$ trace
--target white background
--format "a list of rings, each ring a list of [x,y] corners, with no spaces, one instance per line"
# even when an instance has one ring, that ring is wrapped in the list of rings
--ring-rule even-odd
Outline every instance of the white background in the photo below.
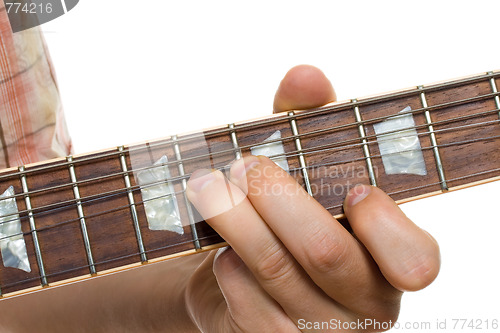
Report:
[[[336,88],[339,101],[482,72],[500,68],[499,19],[500,1],[373,1],[369,2],[297,1],[112,1],[82,0],[71,12],[43,26],[56,68],[68,122],[77,152],[81,153],[262,116],[271,113],[274,92],[285,72],[295,64],[308,63],[322,68]],[[423,291],[405,295],[399,322],[430,322],[435,329],[436,320],[446,320],[450,332],[453,318],[482,319],[499,319],[499,230],[498,193],[500,185],[495,183],[402,205],[405,212],[420,225],[435,235],[442,247],[442,272],[434,284]]]

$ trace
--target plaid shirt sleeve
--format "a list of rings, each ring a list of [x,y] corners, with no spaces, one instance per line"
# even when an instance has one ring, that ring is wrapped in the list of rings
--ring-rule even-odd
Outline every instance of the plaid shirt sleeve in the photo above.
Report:
[[[72,149],[71,142],[67,129],[53,67],[41,32],[37,27],[20,32],[12,33],[4,2],[0,0],[0,164],[0,168],[13,167],[70,154]]]

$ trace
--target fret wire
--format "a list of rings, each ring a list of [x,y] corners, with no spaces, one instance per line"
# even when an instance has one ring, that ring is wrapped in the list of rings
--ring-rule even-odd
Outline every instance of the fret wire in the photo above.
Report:
[[[500,112],[500,109],[495,109],[493,110],[485,111],[469,115],[452,118],[433,122],[433,125],[438,125],[446,124],[457,121],[470,119],[479,116],[484,116],[492,113],[496,113]],[[333,144],[326,144],[313,147],[307,149],[303,149],[303,153],[310,153],[307,151],[313,151],[319,148],[327,147],[352,142],[359,142],[358,138],[339,141]],[[78,182],[79,185],[89,182],[97,181],[116,176],[120,176],[124,175],[124,172],[120,172],[112,174],[96,177]],[[54,186],[49,188],[30,191],[29,194],[32,195],[45,192],[49,190],[55,190],[74,185],[71,183]],[[161,167],[169,164],[163,163],[159,166],[154,166],[154,165],[146,167],[134,169],[133,172]],[[67,203],[75,202],[74,199],[44,206],[42,208],[53,206],[55,207]],[[422,125],[414,126],[413,129],[427,128],[427,123]],[[435,130],[435,132],[446,131],[461,128],[460,126],[458,127],[441,130]],[[24,194],[16,194],[3,199],[17,198]],[[386,132],[386,134],[398,133],[400,129]],[[367,135],[366,139],[376,138],[376,135]],[[117,191],[110,191],[102,194],[112,193]],[[92,196],[88,196],[89,201],[92,201]],[[297,152],[297,151],[287,152],[286,154]],[[420,133],[417,135],[429,134],[428,133]],[[357,145],[345,146],[348,147],[353,147]],[[407,112],[401,112],[401,116]],[[160,182],[152,184],[153,185],[160,184]],[[281,155],[274,155],[271,157],[278,156],[283,156]],[[122,193],[122,188],[118,191]],[[33,210],[36,211],[41,208],[38,208]],[[98,198],[101,196],[94,196]],[[480,124],[486,124],[485,122]],[[469,126],[475,126],[474,124]],[[303,134],[299,136],[305,136]],[[138,189],[138,186],[134,187]],[[367,143],[371,144],[372,142]]]
[[[422,106],[426,109],[424,113],[426,121],[430,133],[430,137],[431,143],[433,147],[433,151],[437,169],[439,178],[441,183],[441,187],[442,191],[447,191],[448,189],[444,172],[444,168],[442,163],[437,141],[434,129],[432,123],[430,112],[428,109],[428,105],[425,93],[423,90],[423,86],[418,86],[418,89],[421,91],[420,96]]]
[[[237,160],[242,158],[241,150],[239,147],[238,141],[235,130],[235,125],[236,124],[232,123],[228,125],[228,127],[231,131],[230,132],[231,139],[235,153],[235,156]]]
[[[499,168],[493,169],[472,174],[454,178],[448,180],[451,182],[464,179],[493,172],[500,171],[500,167]],[[440,184],[440,182],[436,183],[427,184],[406,189],[389,193],[387,194],[392,195],[397,194],[427,187]],[[48,276],[54,276],[78,270],[82,268],[87,268],[88,265],[79,267],[66,270],[51,274]],[[12,287],[24,283],[30,282],[38,278],[31,278],[9,284],[3,286],[5,287]],[[163,249],[172,247],[184,244],[189,242],[181,242],[179,243],[171,244],[163,247],[154,249],[147,251],[148,252],[158,251]],[[111,262],[123,259],[123,258],[137,255],[137,253],[127,255],[116,258],[109,259],[98,263],[98,264]],[[331,206],[329,207],[325,207],[326,210],[330,210],[341,207],[342,203],[338,205]],[[216,235],[206,236],[201,239],[209,239],[214,237],[218,237],[217,233]]]
[[[45,270],[39,241],[38,236],[36,225],[32,210],[31,201],[28,192],[29,192],[27,184],[26,175],[24,174],[25,168],[23,165],[18,168],[21,176],[21,181],[22,189],[25,194],[24,198],[28,214],[28,218],[31,231],[29,232],[31,233],[34,245],[36,259],[39,268],[41,284],[43,286],[47,286],[48,284],[47,278]]]
[[[453,142],[439,145],[438,147],[448,147],[456,145],[467,144],[486,140],[499,139],[500,135],[496,135],[498,136],[493,136],[482,138],[466,140],[465,141]],[[308,166],[308,168],[312,168],[324,166],[329,166],[342,164],[360,161],[363,161],[367,158],[363,157],[361,158],[338,161],[329,163],[325,163],[312,166]],[[422,147],[419,149],[411,149],[390,153],[384,154],[384,156],[388,156],[395,155],[408,152],[413,152],[421,150],[423,151],[432,149],[436,146],[430,145],[432,146]],[[376,155],[371,155],[371,159],[378,158],[382,157],[381,153]],[[289,171],[295,171],[299,170],[298,168],[294,168]]]
[[[185,203],[192,234],[193,240],[194,245],[196,250],[201,250],[200,242],[198,236],[191,204],[187,197],[185,193],[184,193],[183,197]],[[185,173],[181,155],[179,144],[177,140],[177,136],[175,135],[172,137],[173,141],[173,146],[176,159],[178,163],[178,170],[181,177],[185,176]],[[184,192],[186,191],[187,187],[187,181],[184,177],[181,182],[182,186]]]
[[[32,210],[35,215],[39,216],[54,212],[60,209],[65,209],[71,205],[61,206],[70,203],[75,203],[77,199],[73,199],[58,203],[39,207],[36,209]],[[82,202],[88,203],[116,196],[125,193],[126,189],[122,188],[106,192],[96,195],[92,195],[81,199]],[[314,147],[315,150],[302,152],[305,155],[314,154],[324,152],[330,152],[347,148],[354,148],[363,144],[361,143],[357,143],[331,148],[319,149],[317,148],[331,146],[329,145],[322,145]],[[436,133],[442,132],[455,131],[459,129],[463,129],[494,124],[498,124],[500,120],[493,120],[480,123],[476,123],[437,130],[433,131]],[[286,156],[288,157],[297,156],[297,154],[292,155],[288,154],[278,154],[269,156],[271,159]],[[184,179],[188,179],[191,175],[186,175],[182,177],[175,177],[168,180],[170,181],[178,181]],[[334,164],[339,164],[365,160],[364,157],[363,158],[352,160],[339,161]],[[157,185],[164,182],[161,181],[143,185],[142,188]],[[61,207],[52,210],[39,212],[37,211],[58,205]],[[417,136],[422,136],[430,134],[430,132],[423,132],[421,133],[417,133]],[[320,165],[307,166],[307,169],[312,168],[326,165],[322,164]],[[131,187],[132,191],[140,190],[140,186]],[[432,146],[422,148],[422,150],[432,149],[434,147]],[[378,143],[375,141],[368,141],[368,145]],[[290,169],[290,171],[297,171],[301,169],[299,167],[294,169]],[[352,141],[359,141],[359,139],[352,139],[343,142]],[[382,156],[380,155],[372,155],[373,158]],[[223,166],[220,168],[225,168],[230,166]],[[184,192],[176,192],[173,194],[182,193]],[[24,213],[27,211],[20,211],[20,213]],[[1,217],[11,216],[10,215],[0,216]],[[395,132],[397,132],[405,129],[400,129]],[[2,223],[10,222],[10,220],[9,220]],[[422,125],[425,127],[428,125]]]
[[[369,179],[372,186],[377,186],[375,175],[369,149],[367,142],[364,125],[362,124],[362,120],[358,104],[354,108],[355,118],[358,125],[358,130],[362,145],[363,153],[365,157],[368,170]],[[357,102],[357,100],[352,100],[353,104]]]
[[[495,79],[494,77],[490,77],[490,85],[492,89],[493,93],[498,93],[497,85],[496,84]],[[500,97],[497,95],[494,96],[495,105],[497,109],[500,109]],[[488,75],[493,75],[493,72],[489,71],[491,72],[488,72]],[[500,117],[500,111],[499,113],[499,119]]]
[[[500,171],[500,167],[495,169],[493,169],[472,174],[454,178],[448,180],[451,182],[464,179],[493,172]],[[427,184],[406,189],[389,193],[387,194],[392,195],[432,186],[434,185],[438,185],[441,183],[437,183]],[[184,242],[176,243],[165,246],[147,251],[148,253],[158,251],[180,245],[186,244],[192,242],[190,241]],[[51,277],[77,270],[88,267],[88,265],[83,266],[61,271],[47,275]],[[135,256],[139,253],[129,254],[130,255],[121,256],[116,258],[108,259],[98,263],[99,264],[107,263],[119,260],[130,257]],[[4,288],[12,287],[23,283],[27,283],[35,280],[38,278],[31,278],[4,285]],[[338,205],[331,206],[329,207],[325,207],[326,210],[330,210],[341,207],[342,203]],[[206,236],[200,239],[208,239],[220,236],[216,234],[214,235]]]
[[[452,118],[433,122],[433,125],[447,124],[452,122],[474,118],[480,116],[487,115],[494,112],[499,113],[500,109],[495,109],[493,110],[480,112],[469,115]],[[90,182],[98,181],[117,176],[123,176],[125,172],[119,172],[111,174],[100,176],[84,180],[78,181],[79,185]],[[49,190],[56,190],[74,185],[70,183],[53,186],[49,188],[30,191],[29,194],[32,195],[45,192]],[[128,173],[133,172],[137,172],[143,170],[152,169],[164,166],[175,162],[169,162],[167,163],[163,163],[159,166],[155,166],[153,165],[128,171]],[[318,130],[299,135],[301,137],[311,134],[318,134],[324,132],[326,130]],[[356,138],[337,142],[334,144],[338,144],[350,142],[356,142],[360,139]],[[302,150],[305,151],[312,150],[318,147],[327,146],[331,146],[331,144],[327,144]],[[17,198],[24,194],[16,194],[3,199]],[[427,124],[411,127],[415,129],[426,128]],[[374,119],[385,119],[393,116],[382,117],[370,119],[370,121]],[[386,133],[389,134],[398,132],[401,130],[397,129]],[[216,154],[228,152],[232,150],[223,150],[225,151],[216,152]],[[376,137],[376,135],[367,135],[367,139]],[[400,115],[402,115],[413,112],[409,111],[407,112],[401,112]],[[73,200],[69,200],[54,205],[63,204]],[[247,145],[243,148],[252,147],[254,145]],[[18,174],[9,174],[9,176],[19,175]],[[425,110],[423,108],[412,111]],[[435,107],[429,107],[431,110],[435,108]],[[281,141],[279,140],[273,140],[273,142]],[[365,119],[363,123],[368,122]],[[326,131],[330,131],[332,129],[327,129]],[[203,157],[204,155],[195,157]]]
[[[361,145],[360,143],[342,146],[345,144],[351,142],[359,142],[359,138],[355,138],[336,142],[332,144],[326,144],[320,145],[303,150],[303,154],[310,154],[309,150],[313,153],[317,151],[318,148],[337,146],[341,149],[353,147]],[[500,111],[500,109],[494,109],[496,110],[487,111],[472,115],[458,117],[435,122],[433,122],[434,125],[438,124],[440,125],[444,124],[448,124],[460,120],[464,120],[474,118],[478,115],[485,115]],[[470,127],[487,124],[488,123],[496,123],[499,121],[495,120],[495,121],[486,122],[473,124],[438,130],[433,131],[436,133],[439,132],[444,132],[461,128]],[[424,124],[422,125],[414,126],[402,129],[398,129],[389,131],[384,134],[392,134],[397,133],[403,130],[410,129],[415,129],[427,128],[429,124]],[[372,135],[366,135],[366,139],[376,139],[378,135],[374,134]],[[422,133],[417,133],[417,136],[420,136],[424,134],[428,134],[431,132],[424,132]],[[368,141],[369,145],[377,141]],[[279,155],[275,155],[271,157],[278,156]],[[288,152],[291,153],[296,153],[294,152]],[[414,136],[413,134],[410,136]]]
[[[499,92],[454,101],[440,104],[429,107],[427,109],[423,108],[398,113],[401,115],[419,113],[426,110],[434,110],[449,107],[456,106],[489,98],[499,96]],[[301,134],[302,137],[312,135],[323,133],[333,132],[340,129],[349,128],[353,126],[357,126],[357,123],[349,123],[327,129],[321,129]],[[27,171],[26,174],[36,172],[61,166],[67,166],[67,162],[49,166],[34,168]],[[76,164],[94,159],[108,157],[117,154],[114,152],[93,157],[83,158],[73,162]],[[368,124],[377,121],[382,121],[392,116],[393,115],[389,115],[361,121],[362,124]],[[121,175],[124,173],[114,173],[116,174],[106,175],[87,180],[81,181],[81,183],[100,179],[105,179],[114,176]],[[270,140],[269,143],[277,142],[289,139],[295,139],[294,135],[280,139]],[[0,180],[6,178],[19,175],[19,173],[13,173],[5,175],[0,175]],[[210,156],[208,155],[201,155],[188,158],[182,161],[193,160],[193,159]],[[146,167],[134,169],[134,171],[147,170],[156,166],[148,166]],[[52,187],[55,189],[72,185],[70,184],[63,184]],[[233,151],[233,149],[216,152],[216,155]],[[471,115],[459,117],[460,118],[471,117],[482,114],[483,112]],[[128,148],[129,152],[145,148]],[[256,145],[248,145],[239,148],[250,148]],[[307,115],[309,113],[305,112],[298,115],[299,116]],[[166,145],[166,142],[161,142],[156,145]],[[169,162],[161,165],[169,165],[175,162]],[[360,102],[357,102],[356,105],[364,105]],[[500,108],[494,111],[500,112]],[[43,190],[32,191],[35,192],[39,192]],[[178,140],[180,142],[182,138]],[[426,87],[423,88],[425,91]]]
[[[124,173],[124,180],[127,191],[128,200],[130,205],[130,210],[139,250],[140,252],[141,262],[147,262],[147,257],[140,228],[138,216],[134,200],[133,193],[131,189],[131,185],[123,146],[118,147],[118,151],[121,152],[120,157],[120,162],[122,169]]]
[[[74,166],[71,162],[73,161],[73,157],[68,155],[67,160],[70,164],[69,165],[69,172],[71,181],[73,184],[73,190],[74,196],[76,200],[76,206],[79,218],[82,235],[89,265],[90,273],[95,276],[96,270],[90,244],[89,236],[88,234],[85,217],[83,210],[82,204],[80,198],[79,188],[77,182]]]
[[[455,145],[467,144],[470,143],[484,141],[482,140],[500,139],[500,135],[494,136],[456,142],[452,142],[447,144],[441,144],[440,147],[449,147]],[[362,161],[366,158],[361,158],[350,160],[346,160],[327,163],[311,166],[307,166],[308,169],[323,166],[328,166],[359,161]],[[127,209],[130,205],[125,205],[120,207],[109,210],[103,211],[92,215],[88,215],[89,218],[111,213],[123,209]],[[77,218],[57,223],[57,224],[46,227],[38,228],[37,231],[41,231],[53,228],[67,223],[74,222],[80,220]],[[135,204],[143,204],[143,203],[151,200],[155,200],[162,197],[170,196],[171,194],[164,195],[137,202]],[[403,151],[387,154],[386,155],[398,154],[406,152],[411,152],[417,149],[411,149]],[[31,231],[27,233],[20,233],[13,235],[9,236],[9,237],[19,235],[27,235],[31,233]],[[421,150],[425,150],[432,149],[434,146],[422,147]],[[381,158],[383,155],[372,155],[371,158]],[[296,171],[300,169],[296,168],[290,171]],[[173,194],[185,193],[179,191]],[[7,237],[0,238],[0,239],[1,240],[7,238]],[[492,173],[494,171],[497,169],[493,169]]]
[[[500,72],[493,72],[493,74],[486,74],[442,83],[423,87],[423,91],[427,92],[445,88],[450,88],[456,86],[479,81],[500,76]],[[394,93],[390,93],[385,95],[365,98],[355,103],[360,106],[381,102],[395,98],[401,98],[406,96],[417,95],[421,92],[417,90],[410,90]],[[305,110],[295,117],[305,117],[322,113],[333,112],[340,109],[346,109],[350,107],[355,107],[351,100],[351,103],[340,104]],[[270,118],[251,123],[247,123],[235,126],[238,129],[242,129],[256,127],[271,123],[277,120],[277,118]],[[73,163],[77,164],[105,157],[116,156],[119,152],[109,152],[107,153],[95,156],[82,157]],[[63,166],[67,166],[67,163],[62,162],[57,164],[49,166],[41,166],[28,170],[27,173],[37,172],[56,167]],[[180,142],[186,141],[197,138],[197,135],[186,135],[176,139]],[[168,141],[158,142],[151,143],[151,147],[170,144],[173,142],[171,137]],[[211,131],[211,135],[229,132],[227,128]],[[0,180],[4,178],[20,174],[14,173],[7,175],[0,175]],[[488,97],[499,95],[500,93],[495,94],[490,94],[479,96],[474,98]],[[144,149],[144,147],[133,147],[128,150],[132,151]],[[278,120],[289,120],[289,117],[283,117]],[[438,106],[433,106],[428,109],[434,109]],[[466,102],[471,99],[461,100]],[[282,140],[289,139],[284,137]],[[373,118],[368,121],[373,121]]]
[[[390,196],[416,190],[422,189],[428,187],[439,185],[442,184],[439,182],[433,182],[435,183],[431,183],[413,187],[401,190],[388,193],[386,194]],[[459,177],[452,178],[447,180],[450,182],[461,180],[468,178],[479,176],[490,173],[500,171],[500,168],[494,168],[496,169],[492,169],[472,174]],[[325,208],[326,210],[330,210],[341,207],[344,204],[337,204],[339,205],[330,206]]]
[[[494,94],[495,93],[488,94],[456,101],[449,102],[425,108],[421,108],[413,110],[398,113],[398,115],[414,114],[422,112],[426,110],[434,110],[447,107],[458,106],[467,103],[469,103],[489,98],[496,95],[500,95],[500,93]],[[337,126],[330,128],[317,130],[301,134],[300,137],[319,134],[322,133],[331,133],[340,130],[358,126],[357,122]],[[220,151],[210,154],[204,154],[187,158],[183,158],[181,162],[185,162],[207,157],[215,156],[217,154],[221,154],[233,152],[235,148]],[[387,115],[366,120],[362,120],[359,124],[370,124],[379,121],[383,121],[395,115]],[[297,137],[293,135],[284,138],[265,141],[269,144],[276,143],[288,140],[293,140]],[[240,149],[245,149],[257,146],[259,144],[250,144],[252,145],[240,146]],[[154,166],[149,166],[136,170],[136,171],[144,169],[154,168]],[[178,162],[174,161],[172,162],[168,162],[162,165],[170,165]],[[464,117],[473,117],[482,113],[477,113],[473,115],[463,116]],[[363,104],[359,102],[355,103],[351,103],[353,106],[358,105],[358,106]],[[166,142],[162,142],[157,145],[166,145]],[[288,115],[287,117],[282,119],[289,119]],[[448,122],[451,120],[445,120],[444,122]],[[427,125],[423,125],[422,127],[427,127]],[[393,132],[398,132],[398,130]]]
[[[140,253],[134,253],[125,255],[97,262],[96,265],[100,265],[109,263],[137,256]],[[193,241],[182,241],[184,242],[179,242],[159,247],[146,251],[147,253],[151,253],[163,250],[177,246],[184,245],[191,243]],[[83,269],[88,269],[89,265],[82,265],[84,266],[75,267],[68,269],[56,272],[57,273],[48,274],[47,277],[54,277],[58,275],[64,274],[76,271]],[[31,278],[27,279],[4,285],[4,287],[11,287],[25,283],[28,283],[32,281],[37,280],[37,278]],[[212,234],[214,235],[205,236],[199,239],[202,240],[206,240],[217,237],[221,237],[217,234]]]
[[[293,118],[294,112],[292,111],[287,114],[290,118],[290,124],[292,131],[292,133],[295,137],[295,146],[298,152],[299,163],[304,181],[305,186],[308,193],[311,197],[314,197],[311,187],[310,181],[308,173],[306,166],[307,166],[304,156],[302,153],[302,147],[297,124],[295,118]]]

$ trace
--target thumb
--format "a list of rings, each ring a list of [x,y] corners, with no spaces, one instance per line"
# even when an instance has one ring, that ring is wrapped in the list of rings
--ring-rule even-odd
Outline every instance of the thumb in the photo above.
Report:
[[[306,109],[321,106],[336,101],[336,94],[330,82],[321,70],[313,66],[307,65],[299,65],[289,70],[281,82],[275,96],[273,109],[275,113],[291,110]]]

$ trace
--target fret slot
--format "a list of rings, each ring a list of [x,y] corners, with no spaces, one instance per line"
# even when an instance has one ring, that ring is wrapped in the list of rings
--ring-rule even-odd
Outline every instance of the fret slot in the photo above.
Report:
[[[130,207],[130,211],[132,218],[137,240],[138,246],[142,263],[147,262],[147,258],[142,236],[139,223],[138,215],[133,194],[131,187],[131,184],[124,152],[124,148],[125,147],[121,146],[117,148],[120,152],[120,162],[122,169],[124,173],[124,180],[127,191],[127,194]]]
[[[492,94],[491,77],[485,73],[482,79],[471,83],[430,91],[424,86],[426,100],[432,113],[433,128],[436,133],[440,156],[445,173],[447,186],[451,189],[465,184],[490,178],[500,175],[499,169],[500,165],[500,134],[499,117],[496,104]],[[447,103],[451,105],[434,110],[435,105],[442,105]],[[498,76],[494,81],[499,88]]]
[[[445,176],[442,162],[434,129],[430,113],[428,109],[428,105],[425,93],[423,90],[423,86],[417,86],[420,91],[420,97],[423,108],[426,109],[424,113],[425,119],[427,124],[434,156],[442,191],[447,191],[448,187]]]
[[[295,145],[298,155],[299,163],[303,178],[306,189],[309,195],[313,197],[313,193],[307,169],[307,165],[304,157],[297,124],[296,120],[294,117],[295,115],[293,111],[288,113],[288,115],[290,118],[290,124],[292,131],[292,133],[295,137]]]
[[[41,282],[42,286],[47,286],[48,284],[47,278],[44,266],[37,230],[33,213],[29,191],[27,184],[25,172],[25,167],[21,166],[19,169],[21,180],[22,189],[24,194],[25,203],[28,214],[28,218],[33,240],[36,258],[39,269]]]
[[[371,186],[372,185],[377,187],[377,183],[376,179],[369,147],[368,146],[368,142],[366,138],[365,130],[364,126],[362,122],[362,118],[359,110],[359,106],[356,104],[358,100],[354,99],[351,101],[354,105],[354,112],[356,121],[358,124],[358,130],[362,145],[363,152],[368,170],[368,174]]]
[[[194,245],[196,250],[201,250],[200,240],[199,240],[195,223],[195,220],[191,204],[188,199],[185,193],[183,196],[185,203],[191,229],[193,240]],[[174,145],[174,150],[175,156],[178,162],[178,168],[179,176],[183,178],[181,182],[183,191],[185,192],[187,188],[187,181],[185,177],[185,173],[180,150],[176,134],[172,138]]]
[[[228,127],[230,130],[231,141],[233,145],[233,147],[235,151],[235,155],[236,159],[241,159],[242,157],[241,151],[239,146],[235,130],[235,126],[233,122],[232,124],[229,124]]]
[[[498,91],[496,83],[494,77],[491,77],[489,81],[490,81],[491,88],[493,93],[498,93]],[[496,108],[500,110],[500,97],[497,94],[494,98]],[[493,75],[493,72],[489,72],[486,74],[490,75]],[[499,120],[500,118],[500,112],[499,110],[498,116],[499,114]]]
[[[69,165],[69,170],[71,182],[73,183],[73,191],[76,202],[77,210],[79,218],[81,230],[88,261],[90,273],[95,276],[96,270],[93,257],[88,234],[87,227],[84,214],[77,180],[73,163]],[[67,156],[67,162],[71,163],[73,160],[72,156]]]

